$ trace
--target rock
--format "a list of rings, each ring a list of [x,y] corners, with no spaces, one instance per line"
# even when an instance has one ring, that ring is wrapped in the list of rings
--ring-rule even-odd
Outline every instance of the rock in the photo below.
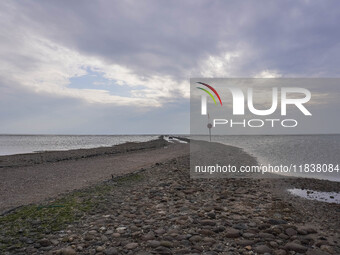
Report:
[[[26,243],[29,244],[33,244],[35,242],[31,239],[26,239]]]
[[[97,252],[101,252],[104,251],[104,247],[100,246],[99,245],[96,249]]]
[[[240,231],[236,229],[232,228],[227,228],[225,231],[225,236],[228,238],[236,238],[240,236]]]
[[[215,233],[219,233],[225,231],[225,227],[221,226],[218,226],[213,229],[213,230]]]
[[[119,233],[124,233],[125,232],[127,228],[125,227],[119,227],[115,230]]]
[[[278,243],[273,241],[272,241],[269,243],[271,247],[276,248],[278,247]]]
[[[296,243],[290,242],[291,243],[287,243],[284,247],[286,250],[293,251],[301,253],[305,253],[307,251],[307,247],[301,245]]]
[[[218,255],[218,253],[214,251],[209,251],[202,253],[202,255]]]
[[[173,243],[169,241],[161,241],[160,244],[162,246],[169,248],[173,247]]]
[[[154,250],[158,253],[156,254],[167,255],[172,255],[172,253],[170,249],[163,246],[160,246],[158,247]]]
[[[127,243],[129,244],[125,245],[125,248],[129,250],[132,250],[138,247],[138,243]]]
[[[287,221],[280,219],[272,219],[268,220],[268,223],[272,225],[276,225],[287,224]]]
[[[147,246],[152,247],[150,248],[155,248],[159,246],[160,246],[160,242],[156,240],[151,240],[147,241]]]
[[[240,230],[244,230],[248,229],[247,225],[242,223],[237,224],[233,225],[233,228]]]
[[[212,219],[215,219],[216,218],[216,214],[213,212],[211,212],[207,214],[208,217]]]
[[[51,245],[51,243],[48,239],[44,238],[40,240],[39,239],[39,244],[43,247],[47,247]]]
[[[189,240],[189,241],[194,242],[200,242],[202,239],[202,237],[198,235],[194,235],[196,236],[192,236]]]
[[[306,229],[302,228],[297,228],[297,231],[299,235],[307,235],[308,233],[308,231]]]
[[[112,235],[114,233],[113,230],[107,230],[105,233],[105,235]]]
[[[286,255],[287,253],[285,250],[281,249],[277,250],[275,250],[274,253],[274,255]]]
[[[151,232],[148,233],[144,235],[143,235],[141,239],[145,241],[152,240],[155,238],[154,234]]]
[[[240,239],[242,240],[237,240],[236,243],[240,246],[249,246],[254,244],[254,241],[245,239]]]
[[[274,235],[273,235],[269,233],[261,232],[260,234],[259,232],[259,237],[262,239],[268,240],[272,240],[275,239]]]
[[[206,219],[204,220],[202,220],[201,223],[203,225],[211,226],[215,226],[216,224],[216,222],[212,220]]]
[[[292,228],[287,228],[285,231],[285,232],[288,236],[292,236],[297,235],[298,232],[294,229]]]
[[[55,246],[59,244],[59,241],[55,239],[52,239],[51,242],[51,244],[55,245]]]
[[[266,245],[260,245],[256,247],[255,246],[255,251],[258,253],[262,254],[267,253],[271,253],[272,251],[273,250]]]
[[[299,228],[298,230],[307,232],[309,234],[317,233],[317,232],[314,228],[310,227],[302,227],[304,228]]]
[[[327,252],[331,254],[334,254],[334,250],[333,247],[332,247],[328,245],[321,245],[320,249],[323,251]]]
[[[76,253],[77,252],[73,249],[69,247],[67,248],[61,249],[61,255],[75,255]]]
[[[95,230],[91,230],[87,232],[91,235],[96,235],[97,233],[97,231]]]
[[[117,249],[113,247],[106,249],[105,251],[104,249],[104,254],[107,255],[118,255],[119,253]]]
[[[316,249],[314,250],[308,250],[306,254],[307,255],[329,255],[329,253],[321,251],[322,250]]]
[[[208,236],[211,236],[215,234],[215,232],[211,230],[205,229],[200,230],[198,231],[199,233],[200,234]]]
[[[243,233],[243,237],[245,238],[249,238],[247,239],[255,237],[255,234],[251,233]]]
[[[112,237],[117,238],[121,236],[121,234],[119,233],[114,233],[113,232]]]

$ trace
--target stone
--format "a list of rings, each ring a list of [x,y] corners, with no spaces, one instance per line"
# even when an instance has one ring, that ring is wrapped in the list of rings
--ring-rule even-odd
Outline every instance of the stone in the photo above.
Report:
[[[334,254],[334,250],[333,247],[332,247],[328,245],[321,245],[320,249],[323,251],[327,252],[331,254]]]
[[[96,249],[97,252],[101,252],[104,251],[104,247],[100,246],[97,246]]]
[[[39,239],[39,244],[43,247],[47,247],[51,245],[51,243],[48,239],[44,238],[40,240]]]
[[[201,223],[202,225],[215,226],[216,224],[216,222],[212,220],[206,219],[204,220],[202,220]]]
[[[329,255],[329,253],[322,251],[318,249],[312,249],[314,250],[309,249],[306,253],[306,255]]]
[[[160,246],[160,242],[156,240],[148,240],[147,242],[147,246],[152,247],[150,248],[155,248],[159,246]]]
[[[119,227],[115,230],[119,233],[123,233],[128,229],[125,227]]]
[[[211,230],[207,229],[204,229],[197,231],[200,232],[198,233],[203,235],[210,236],[215,235],[215,232]]]
[[[168,255],[172,255],[172,253],[170,249],[163,246],[160,246],[158,247],[154,250],[158,253],[156,254]]]
[[[161,241],[160,244],[160,246],[163,246],[169,248],[173,247],[173,243],[169,241]]]
[[[75,255],[76,253],[77,252],[73,249],[69,247],[67,248],[61,249],[61,255]]]
[[[246,238],[251,238],[255,237],[255,234],[251,233],[243,233],[243,237]]]
[[[125,245],[125,248],[129,250],[132,250],[138,247],[138,243],[129,243]]]
[[[194,235],[196,236],[192,236],[189,240],[189,241],[194,242],[198,242],[202,240],[202,237],[198,235]]]
[[[113,247],[106,249],[105,251],[104,249],[104,254],[107,255],[118,255],[119,253],[117,249]]]
[[[287,255],[287,252],[285,250],[281,249],[277,250],[275,250],[274,253],[274,255]]]
[[[297,235],[298,232],[294,229],[292,228],[287,228],[285,231],[285,232],[288,236],[292,236]]]
[[[291,243],[287,243],[284,247],[286,250],[293,251],[301,253],[305,253],[307,251],[307,247],[301,245],[296,243],[290,242]]]
[[[240,231],[236,229],[232,228],[227,228],[225,231],[225,236],[228,238],[236,238],[240,236]]]
[[[276,225],[287,224],[287,221],[280,219],[272,219],[268,220],[268,223],[272,225]]]
[[[153,233],[151,232],[148,233],[142,236],[142,240],[146,241],[151,240],[153,240],[155,237]]]
[[[266,245],[260,245],[256,247],[255,246],[255,251],[258,253],[262,254],[267,253],[271,253],[272,251],[273,250]]]
[[[270,234],[271,233],[262,232],[258,234],[260,235],[259,236],[261,239],[272,240],[275,238],[274,235]]]
[[[117,238],[121,236],[121,234],[119,233],[114,233],[113,232],[112,237]]]

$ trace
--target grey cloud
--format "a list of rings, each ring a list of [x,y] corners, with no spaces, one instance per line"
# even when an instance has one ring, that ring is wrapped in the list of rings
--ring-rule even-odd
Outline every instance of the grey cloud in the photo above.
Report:
[[[245,54],[239,67],[238,74],[249,76],[264,69],[276,69],[287,75],[311,75],[332,76],[336,75],[336,68],[339,64],[338,25],[340,4],[336,1],[311,2],[305,1],[162,1],[82,1],[80,5],[79,1],[29,1],[16,6],[20,15],[25,15],[32,28],[61,43],[87,53],[98,55],[113,63],[125,65],[147,75],[151,73],[171,74],[177,77],[184,77],[184,70],[193,69],[208,55],[218,55],[225,51],[244,50]]]

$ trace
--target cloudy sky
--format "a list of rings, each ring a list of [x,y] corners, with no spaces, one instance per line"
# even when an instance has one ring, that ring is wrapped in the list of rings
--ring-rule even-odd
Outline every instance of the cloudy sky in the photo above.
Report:
[[[271,1],[216,1],[212,0],[172,1],[61,1],[8,1],[0,1],[0,133],[67,134],[139,134],[162,133],[189,133],[189,77],[339,77],[340,57],[339,24],[340,20],[340,1]]]

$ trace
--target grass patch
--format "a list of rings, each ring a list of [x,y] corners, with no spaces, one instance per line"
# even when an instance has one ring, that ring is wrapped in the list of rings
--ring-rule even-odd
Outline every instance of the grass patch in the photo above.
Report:
[[[120,177],[117,177],[115,180],[118,185],[125,185],[140,181],[144,178],[143,177],[141,174],[137,173],[133,174],[131,174]]]

